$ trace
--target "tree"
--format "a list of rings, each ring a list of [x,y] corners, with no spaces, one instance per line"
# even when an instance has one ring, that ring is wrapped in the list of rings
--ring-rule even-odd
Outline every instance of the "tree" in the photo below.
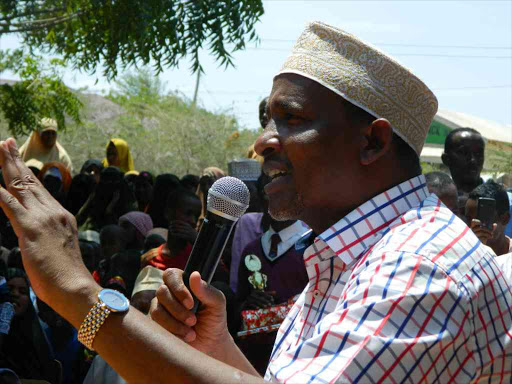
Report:
[[[22,35],[25,46],[45,52],[60,55],[78,69],[93,73],[101,62],[104,67],[104,73],[109,80],[115,78],[119,67],[124,68],[133,65],[152,65],[158,73],[165,67],[176,67],[182,58],[191,55],[193,71],[201,70],[199,52],[207,43],[209,52],[224,65],[233,65],[231,52],[243,49],[247,40],[256,40],[254,25],[263,14],[262,0],[63,0],[0,0],[0,33],[18,33]],[[233,45],[229,51],[226,44]]]
[[[56,121],[60,130],[65,130],[67,116],[77,123],[81,123],[79,112],[82,104],[75,94],[63,83],[60,71],[65,65],[64,60],[53,59],[48,62],[39,56],[29,56],[18,50],[13,52],[5,51],[0,51],[0,72],[10,70],[19,76],[21,80],[12,84],[6,83],[0,85],[0,110],[7,121],[10,134],[16,137],[28,134],[33,130],[41,128],[40,123],[43,117],[53,117]]]

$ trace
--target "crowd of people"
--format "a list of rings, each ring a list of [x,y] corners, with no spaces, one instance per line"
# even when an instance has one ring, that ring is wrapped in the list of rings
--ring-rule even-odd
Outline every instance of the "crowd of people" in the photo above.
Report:
[[[408,253],[402,264],[422,278],[425,286],[451,286],[452,280],[440,275],[435,263],[447,251],[428,245],[433,269],[421,266],[417,255],[443,228],[453,224],[464,230],[456,240],[469,249],[472,239],[467,231],[472,231],[482,244],[479,255],[489,251],[500,264],[503,272],[512,285],[512,186],[497,180],[481,178],[484,162],[485,140],[477,130],[468,127],[451,131],[446,140],[442,161],[449,171],[427,173],[425,179],[430,195],[423,196],[421,173],[412,165],[395,172],[414,176],[374,198],[375,193],[389,189],[373,183],[371,174],[366,175],[370,200],[353,211],[345,212],[342,221],[324,226],[314,214],[300,216],[303,221],[284,211],[269,199],[276,178],[286,178],[292,163],[304,173],[311,188],[325,184],[324,189],[285,204],[294,205],[288,212],[301,210],[316,199],[330,202],[342,197],[348,205],[359,200],[345,191],[333,191],[329,179],[338,177],[335,168],[325,166],[325,151],[332,150],[327,139],[317,153],[308,145],[310,138],[290,138],[287,155],[290,159],[278,164],[279,145],[267,133],[247,152],[247,159],[234,162],[229,174],[244,180],[251,193],[251,204],[232,232],[211,283],[225,298],[225,317],[230,335],[257,373],[264,376],[271,360],[275,366],[266,373],[271,380],[285,376],[290,382],[340,377],[318,372],[319,377],[304,375],[312,360],[308,356],[337,355],[330,348],[340,348],[317,322],[326,321],[328,330],[343,321],[358,325],[337,340],[343,345],[348,339],[358,347],[367,343],[364,333],[378,332],[364,321],[368,316],[378,318],[400,306],[401,296],[389,307],[383,304],[387,290],[396,296],[401,288],[394,278],[408,280],[409,274],[398,274],[400,261],[383,262],[386,255],[372,256],[379,247],[389,247],[389,253]],[[70,157],[58,141],[56,122],[45,118],[19,150],[20,157],[52,197],[76,219],[79,248],[83,263],[98,285],[119,291],[129,298],[132,306],[147,316],[168,269],[184,269],[205,216],[208,191],[212,184],[227,173],[216,167],[208,167],[199,175],[152,174],[148,171],[137,171],[137,159],[132,158],[127,141],[113,137],[106,145],[105,158],[87,160],[76,174]],[[126,381],[104,358],[80,343],[74,326],[37,296],[22,261],[17,225],[2,212],[0,219],[0,383],[17,383],[25,379],[54,384],[120,384]],[[274,100],[280,84],[318,99],[314,108],[329,108],[334,99],[331,91],[309,79],[296,79],[298,68],[292,68],[276,82],[272,104],[267,97],[258,107],[263,128],[285,119],[291,126],[316,116],[288,117],[285,100],[280,104]],[[363,243],[407,209],[415,207],[417,202],[420,206],[401,217],[402,230],[391,230],[385,244]],[[370,165],[379,158],[379,151],[392,145],[377,133],[368,133],[367,145],[372,146],[360,160]],[[366,361],[355,353],[346,359],[346,382],[361,378],[366,369],[362,362],[378,359],[372,352]],[[403,140],[408,135],[392,133],[392,140],[397,149],[397,160],[405,165],[418,148]],[[476,355],[480,347],[468,346],[471,332],[464,330],[465,342],[432,350],[430,366],[437,361],[436,351],[443,356],[446,348],[456,348],[454,355],[462,368],[458,350],[469,349]],[[375,328],[400,330],[393,337],[418,338],[429,331],[418,325],[417,335],[399,324],[376,323]],[[365,307],[374,276],[389,280],[383,282],[382,301]],[[422,244],[410,241],[416,236],[423,215],[433,225],[432,236]],[[359,122],[379,120],[365,110],[343,101],[343,108]],[[440,312],[447,314],[459,305],[454,291],[439,290],[428,305],[435,307],[444,295],[453,296],[453,308],[443,307]],[[483,198],[495,200],[490,223],[483,222],[478,203]],[[463,275],[456,260],[447,260],[441,269]],[[423,287],[411,287],[418,290],[412,310],[428,313],[420,303]],[[342,296],[345,301],[338,309],[347,311],[339,318],[322,318],[336,312]],[[453,379],[460,380],[456,363],[447,370]],[[392,349],[392,355],[402,357],[410,347]],[[379,369],[389,374],[394,367],[392,359]],[[465,261],[466,254],[457,249],[450,257]],[[457,329],[447,322],[444,330],[456,337]],[[366,192],[355,184],[344,188],[358,190],[362,200]],[[391,345],[391,339],[373,339],[373,343]],[[275,173],[266,169],[268,161],[277,163]],[[491,315],[483,323],[498,321],[497,316]],[[8,181],[0,180],[3,188],[13,188]],[[378,128],[384,133],[388,126],[380,121]],[[327,210],[321,213],[322,221],[332,213]],[[382,268],[370,268],[378,259]],[[347,368],[349,361],[357,361],[353,369]],[[435,372],[434,377],[446,378],[442,372]],[[365,256],[354,264],[356,254]],[[396,159],[388,157],[388,167]],[[460,374],[472,375],[464,368]]]

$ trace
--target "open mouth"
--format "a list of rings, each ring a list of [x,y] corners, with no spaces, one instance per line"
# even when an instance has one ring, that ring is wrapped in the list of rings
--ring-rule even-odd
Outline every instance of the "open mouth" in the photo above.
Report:
[[[284,171],[278,170],[269,170],[267,174],[272,180],[273,181],[281,177],[287,176],[289,173]]]

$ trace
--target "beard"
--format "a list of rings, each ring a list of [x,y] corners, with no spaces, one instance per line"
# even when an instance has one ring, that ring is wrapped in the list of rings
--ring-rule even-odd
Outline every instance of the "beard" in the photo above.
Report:
[[[297,220],[301,217],[304,210],[304,203],[303,198],[301,194],[296,194],[294,198],[284,201],[276,202],[274,205],[270,200],[268,211],[270,215],[274,220],[279,221]]]

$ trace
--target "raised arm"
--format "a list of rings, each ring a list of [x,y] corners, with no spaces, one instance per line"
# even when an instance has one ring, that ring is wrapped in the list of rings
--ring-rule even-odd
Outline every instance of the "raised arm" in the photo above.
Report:
[[[73,216],[62,208],[50,195],[21,160],[14,139],[0,143],[0,163],[7,189],[0,189],[0,205],[10,220],[18,237],[24,265],[36,294],[71,323],[74,327],[78,328],[91,307],[97,302],[97,295],[100,289],[83,264],[78,246],[76,222]],[[204,383],[257,382],[262,380],[229,365],[231,355],[235,354],[235,364],[240,365],[241,358],[237,355],[231,338],[226,338],[218,347],[220,351],[229,351],[228,355],[221,353],[217,355],[224,363],[195,349],[132,307],[127,313],[110,315],[97,334],[93,346],[108,363],[130,383],[168,383],[185,382]],[[196,274],[195,286],[199,295],[208,293]]]

